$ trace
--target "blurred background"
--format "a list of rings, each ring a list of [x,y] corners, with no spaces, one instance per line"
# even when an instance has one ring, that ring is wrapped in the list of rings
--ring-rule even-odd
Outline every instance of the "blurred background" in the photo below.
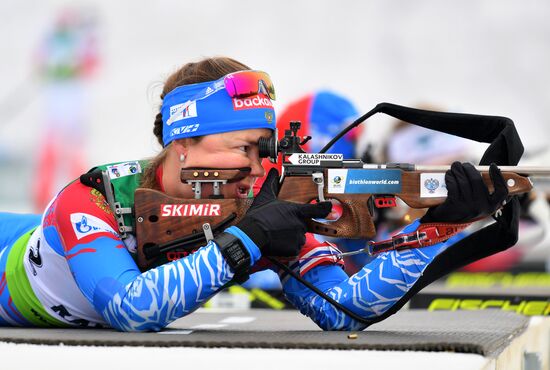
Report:
[[[0,4],[0,56],[0,211],[40,212],[58,190],[94,165],[151,157],[160,149],[152,134],[153,121],[160,104],[159,97],[164,79],[185,63],[212,56],[229,56],[271,75],[277,90],[278,127],[284,127],[291,118],[303,121],[302,134],[313,136],[309,150],[318,151],[332,136],[353,119],[382,101],[433,110],[507,116],[514,120],[526,150],[523,165],[549,165],[550,113],[550,21],[550,1],[474,0],[443,2],[435,0],[355,1],[310,0],[259,2],[247,0],[171,1],[119,1],[3,0]],[[386,116],[375,116],[362,127],[344,138],[335,150],[347,156],[377,162],[450,163],[454,160],[477,162],[486,146],[420,130]],[[538,271],[550,268],[550,213],[548,191],[535,192],[524,199],[519,247],[474,267],[471,271],[503,271],[523,263],[538,262]],[[385,238],[420,215],[402,206],[378,216],[379,239]],[[278,278],[266,276],[255,281],[263,288],[278,288]],[[343,250],[363,248],[365,241],[337,241]],[[366,255],[348,262],[348,273],[368,263]],[[253,278],[247,288],[255,288]]]

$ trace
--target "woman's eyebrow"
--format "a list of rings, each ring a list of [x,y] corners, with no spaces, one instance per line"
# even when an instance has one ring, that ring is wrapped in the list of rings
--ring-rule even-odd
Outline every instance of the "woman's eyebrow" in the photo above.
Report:
[[[256,141],[254,141],[254,138],[248,137],[243,137],[239,138],[235,138],[232,142],[233,142],[233,145],[242,146],[244,145],[249,146],[257,145],[259,143]]]
[[[247,136],[249,137],[245,137],[244,140],[245,141],[248,143],[255,145],[257,145],[260,137],[252,136]]]
[[[259,140],[262,136],[260,135],[248,134],[247,135],[235,138],[235,141],[241,142],[245,142],[253,145],[257,145]]]

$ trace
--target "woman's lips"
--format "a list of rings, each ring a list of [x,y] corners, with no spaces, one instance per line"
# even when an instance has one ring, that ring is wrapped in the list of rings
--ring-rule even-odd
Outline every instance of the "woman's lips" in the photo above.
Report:
[[[238,184],[235,191],[237,199],[238,198],[248,198],[248,195],[250,191],[250,186],[251,185],[239,183],[241,184]]]

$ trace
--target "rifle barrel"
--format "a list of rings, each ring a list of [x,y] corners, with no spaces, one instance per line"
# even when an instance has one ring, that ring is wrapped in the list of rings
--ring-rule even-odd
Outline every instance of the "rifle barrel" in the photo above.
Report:
[[[503,172],[511,172],[523,175],[537,177],[550,177],[550,167],[540,166],[499,166],[499,169]],[[447,165],[415,165],[415,171],[432,172],[445,172],[451,167]],[[489,166],[475,166],[476,170],[481,171],[489,171]]]

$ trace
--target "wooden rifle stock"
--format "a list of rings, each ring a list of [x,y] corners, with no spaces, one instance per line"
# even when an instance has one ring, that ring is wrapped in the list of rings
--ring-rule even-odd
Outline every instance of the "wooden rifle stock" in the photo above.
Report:
[[[226,228],[239,222],[252,204],[253,199],[184,199],[172,197],[155,190],[139,188],[135,193],[135,210],[138,264],[143,270],[184,256],[206,243],[203,225],[208,223],[215,235]],[[376,233],[372,217],[374,204],[373,199],[380,196],[397,197],[413,208],[427,208],[443,203],[446,197],[421,197],[421,173],[438,171],[444,173],[449,167],[440,166],[411,171],[397,170],[401,172],[401,192],[392,194],[339,194],[329,193],[326,184],[323,188],[323,196],[325,200],[336,200],[342,205],[342,213],[338,220],[326,222],[310,220],[308,224],[308,232],[334,237],[357,239],[372,239]],[[307,203],[317,201],[319,194],[318,184],[313,181],[310,174],[285,176],[279,194],[279,199],[300,203]],[[528,176],[531,174],[528,168],[514,167],[503,167],[502,173],[511,195],[529,192],[532,188],[532,184]],[[491,193],[494,189],[487,168],[478,167]],[[315,172],[323,174],[324,178],[328,179],[328,168],[320,168]],[[550,175],[550,170],[536,173],[545,176]],[[216,170],[223,175],[224,170]]]

